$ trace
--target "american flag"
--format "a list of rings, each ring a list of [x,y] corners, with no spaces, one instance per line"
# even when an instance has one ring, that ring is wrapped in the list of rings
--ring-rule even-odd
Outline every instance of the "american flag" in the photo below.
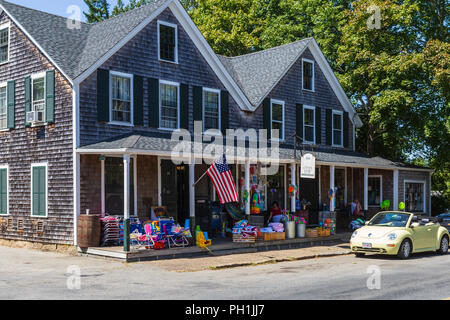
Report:
[[[226,161],[225,155],[216,160],[212,165],[207,171],[207,173],[213,182],[221,203],[222,204],[234,202],[239,202],[238,196],[231,170]]]

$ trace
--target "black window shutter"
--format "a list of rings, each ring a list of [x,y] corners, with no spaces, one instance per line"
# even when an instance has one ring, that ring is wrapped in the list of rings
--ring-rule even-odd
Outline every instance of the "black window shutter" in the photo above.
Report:
[[[159,80],[154,78],[149,78],[148,81],[148,87],[149,93],[148,91],[149,107],[150,127],[157,128],[159,128],[159,88],[160,90],[159,84]]]
[[[97,71],[97,117],[99,122],[110,122],[110,110],[109,87],[109,70],[99,69]]]
[[[55,121],[55,110],[54,112],[55,106],[55,72],[54,70],[50,70],[46,72],[46,119],[45,119],[47,123],[54,123]]]
[[[266,98],[263,102],[263,113],[264,129],[268,130],[267,131],[267,138],[268,140],[271,139],[271,113],[270,98]]]
[[[134,111],[134,125],[141,126],[145,125],[144,124],[143,99],[143,77],[139,76],[134,76],[133,83],[134,88],[133,89],[133,95],[134,103],[133,107]]]
[[[7,84],[7,126],[10,130],[15,128],[15,81],[8,81]]]
[[[302,139],[303,139],[303,104],[297,104],[296,107],[296,135]],[[300,142],[303,142],[301,139]]]
[[[27,76],[29,77],[25,77],[24,84],[25,100],[24,98],[25,108],[25,126],[30,126],[30,124],[31,123],[27,122],[26,113],[31,111],[31,77]]]
[[[326,109],[326,145],[332,145],[332,109]]]
[[[316,120],[316,145],[320,145],[321,143],[321,139],[322,129],[321,131],[322,121],[321,108],[317,107],[316,108],[316,116],[315,114]]]
[[[344,112],[343,127],[344,125],[343,129],[344,143],[344,147],[347,148],[349,147],[349,114],[348,112]]]
[[[229,93],[226,91],[221,91],[221,126],[222,132],[225,136],[226,134],[226,130],[229,129]]]
[[[203,88],[199,86],[194,86],[193,91],[193,108],[194,106],[193,115],[193,120],[196,121],[202,121],[203,115]]]
[[[180,87],[180,127],[184,129],[189,130],[189,86],[186,84],[181,84]]]

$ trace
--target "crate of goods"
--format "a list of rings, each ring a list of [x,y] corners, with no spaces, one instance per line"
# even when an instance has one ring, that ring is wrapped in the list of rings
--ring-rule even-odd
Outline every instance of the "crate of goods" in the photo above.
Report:
[[[254,236],[245,235],[245,236],[241,234],[233,234],[233,242],[238,243],[255,243],[256,241],[256,237]]]
[[[286,234],[285,232],[274,232],[272,233],[263,233],[263,241],[270,241],[285,240]]]
[[[330,231],[329,229],[321,228],[319,229],[318,230],[318,236],[321,237],[326,237],[330,236]]]
[[[318,236],[318,230],[316,229],[307,229],[306,232],[306,237],[309,238],[317,238]]]
[[[262,215],[250,215],[248,219],[249,223],[247,224],[261,228],[264,227],[265,221],[265,217]]]

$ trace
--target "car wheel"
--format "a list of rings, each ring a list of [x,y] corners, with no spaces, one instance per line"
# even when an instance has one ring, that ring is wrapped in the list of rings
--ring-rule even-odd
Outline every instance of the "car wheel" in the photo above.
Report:
[[[355,253],[355,256],[358,257],[364,257],[365,255],[365,253]]]
[[[400,259],[407,259],[410,257],[412,249],[412,246],[410,240],[406,239],[401,243],[399,250],[398,254],[397,254]]]
[[[449,240],[447,236],[445,236],[447,235],[443,236],[440,243],[440,247],[438,251],[439,254],[446,254],[448,252],[449,246]]]

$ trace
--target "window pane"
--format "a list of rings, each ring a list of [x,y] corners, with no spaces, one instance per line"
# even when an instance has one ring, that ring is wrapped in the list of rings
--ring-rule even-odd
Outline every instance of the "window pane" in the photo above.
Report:
[[[424,201],[423,197],[424,191],[424,184],[422,183],[405,183],[405,198],[406,210],[410,212],[423,212],[424,210]]]
[[[42,100],[46,99],[45,98],[45,80],[44,78],[40,78],[38,79],[34,79],[33,82],[33,100],[34,102]]]
[[[341,145],[342,144],[341,133],[343,133],[339,130],[333,130],[334,133],[333,138],[333,144],[337,145]]]
[[[2,87],[1,89],[0,87],[0,129],[5,129],[7,126],[7,91],[6,87]]]
[[[309,109],[305,109],[304,112],[304,124],[307,125],[314,126],[314,110]]]
[[[313,71],[313,67],[312,63],[308,62],[303,62],[303,88],[308,90],[312,90],[313,89],[312,85]]]
[[[164,60],[171,61],[175,61],[175,28],[163,25],[160,25],[160,58]]]
[[[170,85],[166,84],[161,84],[161,128],[176,129],[178,128],[178,90],[177,86]]]
[[[382,200],[381,197],[381,179],[378,177],[369,177],[368,180],[368,193],[369,195],[368,200],[368,204],[371,205],[380,205]]]
[[[311,127],[305,126],[305,135],[304,140],[307,142],[314,142],[314,127]]]
[[[9,38],[8,40],[9,34],[9,29],[8,28],[0,30],[0,63],[5,62],[8,60],[8,52]]]
[[[334,114],[333,117],[333,128],[336,129],[340,129],[338,130],[342,129],[342,125],[341,120],[342,116],[337,114]]]
[[[219,129],[219,94],[215,92],[204,91],[204,112],[205,130],[212,129]]]
[[[280,104],[273,103],[272,106],[272,120],[282,121],[283,119],[282,113],[283,109],[282,105]]]
[[[112,82],[112,121],[131,122],[131,79],[129,78],[117,76],[112,76],[111,80]]]

